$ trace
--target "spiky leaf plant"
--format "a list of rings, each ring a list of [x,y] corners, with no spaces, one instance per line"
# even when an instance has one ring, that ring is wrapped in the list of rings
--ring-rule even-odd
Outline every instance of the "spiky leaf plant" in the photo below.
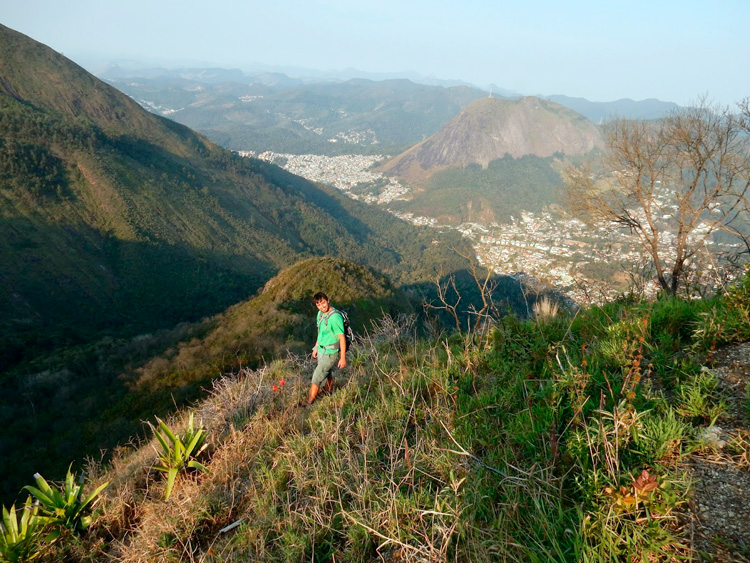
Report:
[[[192,411],[189,415],[188,425],[183,436],[179,436],[172,431],[166,423],[157,417],[158,428],[148,422],[163,451],[158,452],[160,463],[153,468],[167,474],[167,485],[165,491],[165,500],[170,497],[177,474],[184,468],[191,468],[203,471],[207,471],[206,467],[200,463],[196,459],[207,446],[205,442],[208,433],[202,428],[194,428],[194,422]]]
[[[110,483],[105,483],[96,488],[89,496],[82,500],[83,492],[83,487],[81,483],[76,483],[74,475],[69,467],[62,489],[58,490],[50,486],[48,482],[39,474],[35,474],[36,486],[24,486],[40,503],[39,510],[40,518],[47,524],[64,528],[78,532],[85,530],[90,526],[92,519],[90,512],[99,495]]]
[[[42,519],[38,515],[38,506],[32,504],[30,495],[22,508],[16,511],[15,504],[8,509],[3,505],[2,510],[2,522],[0,526],[0,561],[12,563],[30,561],[34,560],[40,555],[39,542],[44,526]]]

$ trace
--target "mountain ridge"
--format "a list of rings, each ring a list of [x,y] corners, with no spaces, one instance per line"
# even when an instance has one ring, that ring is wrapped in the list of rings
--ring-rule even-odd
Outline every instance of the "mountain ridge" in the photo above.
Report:
[[[0,91],[21,102],[31,102],[34,107],[62,113],[75,118],[81,117],[108,133],[119,135],[131,135],[135,132],[151,132],[146,140],[156,143],[168,141],[170,134],[178,130],[171,122],[137,110],[138,104],[129,98],[123,99],[119,90],[101,81],[59,53],[25,35],[0,24],[0,50],[3,54],[0,64]],[[29,67],[44,69],[44,72],[35,73],[29,72]]]

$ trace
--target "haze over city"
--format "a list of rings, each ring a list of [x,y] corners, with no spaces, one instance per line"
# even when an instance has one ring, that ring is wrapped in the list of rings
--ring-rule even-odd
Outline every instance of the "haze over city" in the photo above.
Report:
[[[743,28],[750,19],[750,4],[742,0],[596,2],[589,0],[516,2],[477,0],[358,3],[342,0],[287,0],[277,3],[252,1],[222,0],[214,3],[134,0],[127,3],[105,3],[83,0],[60,3],[49,0],[1,1],[2,23],[54,48],[88,69],[112,60],[129,60],[168,66],[218,66],[244,69],[314,69],[327,72],[353,69],[376,76],[411,72],[446,80],[461,80],[489,89],[492,85],[521,94],[538,95],[562,94],[597,101],[655,98],[684,105],[705,94],[716,103],[731,105],[750,95],[750,78],[745,71],[750,61],[750,48]]]

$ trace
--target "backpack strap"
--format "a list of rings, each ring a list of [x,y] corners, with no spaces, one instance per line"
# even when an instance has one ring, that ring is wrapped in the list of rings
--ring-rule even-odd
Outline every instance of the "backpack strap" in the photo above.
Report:
[[[328,325],[328,320],[333,313],[338,313],[342,318],[342,323],[344,320],[344,316],[342,312],[332,307],[328,314],[323,315],[322,314],[320,319],[318,322],[318,327],[320,324],[320,320],[324,321],[326,328]]]

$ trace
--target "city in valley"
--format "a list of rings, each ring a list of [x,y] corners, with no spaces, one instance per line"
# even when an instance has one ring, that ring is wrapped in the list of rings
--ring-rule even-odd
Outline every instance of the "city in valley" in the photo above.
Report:
[[[471,242],[481,263],[498,274],[523,277],[540,287],[553,287],[579,303],[599,302],[635,287],[652,296],[657,290],[656,282],[648,275],[643,251],[634,235],[611,224],[590,225],[568,216],[561,210],[538,212],[524,212],[507,223],[497,224],[464,223],[458,226],[439,224],[436,219],[388,210],[412,224],[459,230]],[[312,181],[331,185],[350,197],[388,208],[389,203],[398,199],[408,199],[410,190],[394,178],[384,176],[372,170],[375,163],[385,159],[384,155],[348,155],[334,156],[281,154],[268,151],[261,153],[241,151],[239,155],[257,158],[277,164],[290,172]],[[714,288],[724,281],[725,273],[717,257],[730,253],[740,245],[710,239],[708,252],[704,252],[694,265],[700,270],[701,283]],[[666,232],[665,244],[671,243]]]

